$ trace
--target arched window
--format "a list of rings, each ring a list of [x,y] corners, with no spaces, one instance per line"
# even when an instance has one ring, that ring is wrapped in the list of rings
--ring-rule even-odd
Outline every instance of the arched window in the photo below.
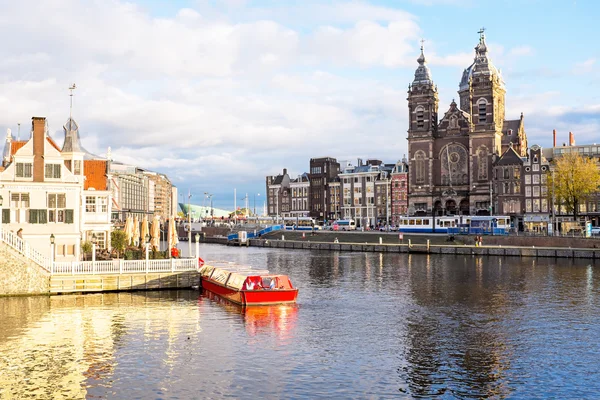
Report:
[[[487,150],[484,148],[480,148],[478,152],[478,180],[487,180],[488,178],[488,163]]]
[[[415,155],[415,180],[417,184],[424,183],[425,181],[425,153],[422,151],[417,151]]]
[[[478,102],[478,119],[479,123],[485,123],[487,120],[487,101],[484,99],[480,99]]]
[[[424,127],[424,109],[422,106],[420,106],[415,109],[416,114],[417,128],[419,129],[423,129]]]

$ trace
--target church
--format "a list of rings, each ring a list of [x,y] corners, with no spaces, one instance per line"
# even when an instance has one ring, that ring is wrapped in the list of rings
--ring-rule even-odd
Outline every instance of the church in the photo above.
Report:
[[[505,120],[505,85],[500,72],[492,63],[489,57],[483,28],[479,33],[479,42],[475,48],[474,62],[463,72],[458,91],[458,103],[453,100],[442,118],[438,120],[438,91],[428,67],[422,46],[414,79],[408,90],[409,125],[408,132],[408,149],[410,162],[409,177],[409,215],[489,215],[494,212],[493,195],[493,164],[510,147],[520,156],[526,156],[527,142],[522,113],[519,119]]]

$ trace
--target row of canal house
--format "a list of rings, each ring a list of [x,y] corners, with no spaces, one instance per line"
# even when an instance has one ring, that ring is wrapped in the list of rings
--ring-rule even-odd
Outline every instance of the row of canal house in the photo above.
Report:
[[[386,223],[395,224],[401,216],[406,215],[408,200],[408,190],[407,179],[408,167],[406,159],[395,164],[385,164],[379,160],[368,160],[364,163],[360,158],[355,166],[348,162],[339,163],[333,156],[310,159],[310,172],[301,174],[295,179],[290,177],[285,168],[282,174],[266,177],[267,201],[267,212],[270,217],[310,217],[322,223],[339,219],[355,219],[358,226],[373,226]]]
[[[177,199],[176,191],[165,176],[111,161],[109,157],[100,157],[89,152],[82,146],[78,124],[70,117],[63,127],[64,143],[60,148],[49,134],[48,124],[45,117],[33,117],[30,137],[26,140],[15,139],[9,129],[6,136],[0,173],[1,219],[3,229],[16,233],[21,230],[22,237],[43,254],[50,256],[52,248],[49,237],[54,236],[54,258],[58,261],[79,260],[81,241],[95,241],[98,249],[109,248],[113,223],[134,214],[165,217],[173,211],[172,198]],[[160,196],[165,198],[156,200],[157,181],[161,183]],[[158,214],[155,205],[159,201],[161,205]]]
[[[386,164],[379,160],[358,161],[356,165],[346,162],[339,163],[332,157],[310,159],[310,171],[292,179],[284,168],[283,174],[267,177],[268,209],[269,216],[291,217],[301,216],[312,217],[321,223],[341,219],[355,219],[358,226],[374,226],[387,223],[395,226],[401,216],[418,215],[416,210],[410,208],[408,201],[409,190],[408,179],[409,166],[406,158],[394,164]],[[545,233],[552,222],[555,230],[565,231],[573,220],[572,215],[568,215],[565,208],[557,204],[553,208],[552,201],[549,197],[547,184],[552,165],[550,160],[572,150],[600,160],[600,145],[575,146],[572,138],[569,145],[544,149],[537,145],[529,147],[523,157],[511,146],[494,162],[492,180],[488,182],[486,204],[491,204],[492,215],[509,215],[513,227],[522,231]],[[579,206],[582,219],[590,220],[594,226],[600,226],[600,196],[595,195]]]

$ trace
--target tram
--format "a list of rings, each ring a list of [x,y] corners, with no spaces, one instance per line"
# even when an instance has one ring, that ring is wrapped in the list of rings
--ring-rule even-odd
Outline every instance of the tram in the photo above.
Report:
[[[510,218],[507,216],[456,216],[429,216],[401,217],[398,223],[398,231],[409,233],[437,233],[460,234],[493,234],[497,235],[508,234],[510,227]]]

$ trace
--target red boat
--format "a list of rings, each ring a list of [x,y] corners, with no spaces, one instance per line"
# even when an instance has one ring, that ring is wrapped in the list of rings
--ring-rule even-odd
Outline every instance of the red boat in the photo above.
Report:
[[[246,306],[255,305],[266,305],[295,303],[299,290],[293,286],[287,275],[269,274],[268,270],[256,270],[246,267],[227,264],[223,266],[205,265],[200,269],[202,287],[234,303]]]

